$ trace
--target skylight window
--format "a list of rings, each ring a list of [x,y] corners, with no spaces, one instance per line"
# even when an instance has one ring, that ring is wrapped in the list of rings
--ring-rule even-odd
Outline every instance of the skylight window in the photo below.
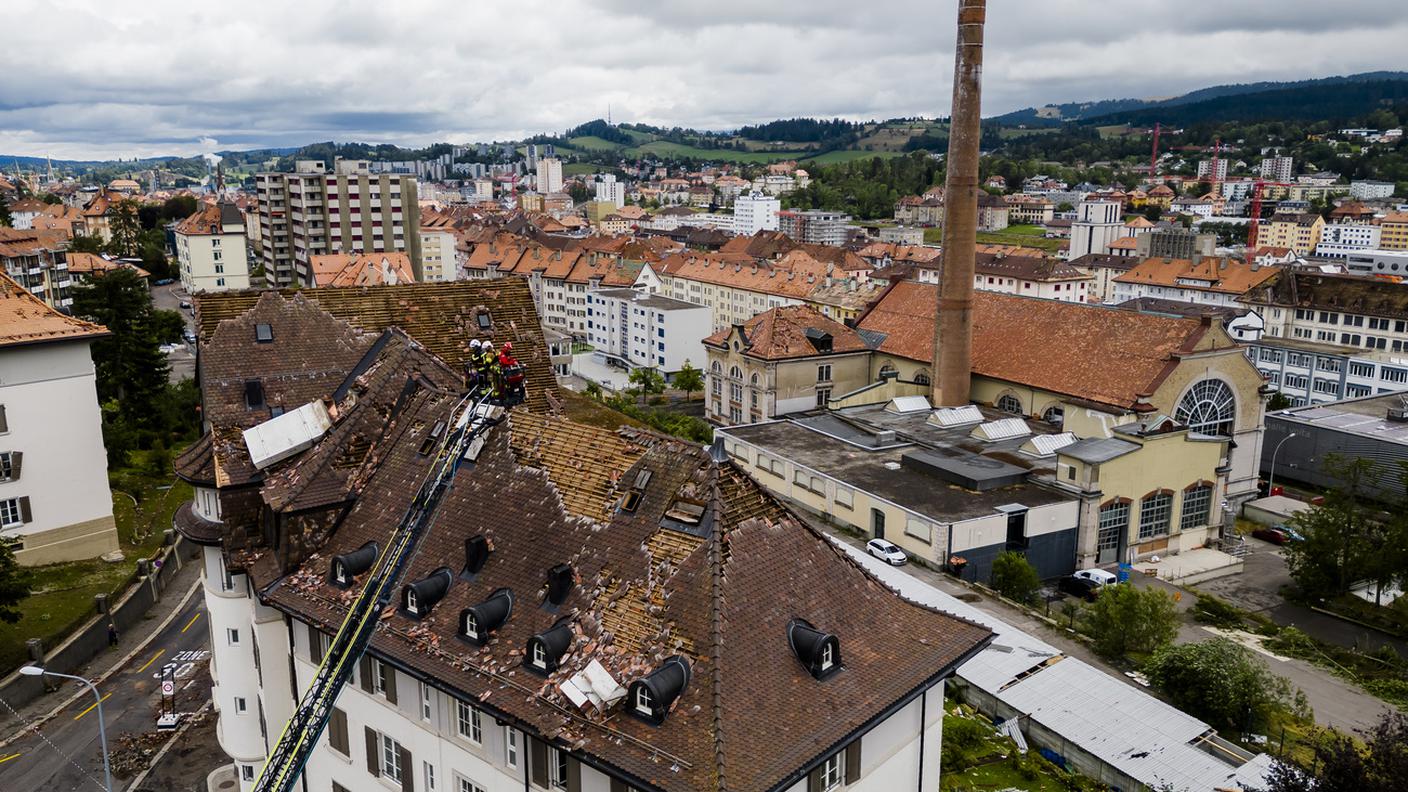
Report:
[[[256,326],[256,341],[259,343],[271,343],[273,340],[273,335],[272,326],[267,323],[258,323]]]

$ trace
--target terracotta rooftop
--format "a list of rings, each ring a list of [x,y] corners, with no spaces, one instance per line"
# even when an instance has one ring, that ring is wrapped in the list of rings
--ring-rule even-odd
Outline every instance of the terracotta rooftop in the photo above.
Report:
[[[1234,295],[1240,295],[1260,285],[1277,274],[1279,267],[1250,265],[1241,259],[1208,257],[1196,260],[1163,258],[1145,259],[1115,278],[1116,283],[1142,284]]]
[[[362,253],[320,254],[310,256],[309,261],[316,287],[328,287],[371,286],[404,284],[415,282],[411,261],[407,254],[398,252]]]
[[[1208,329],[1197,320],[1151,315],[1093,305],[978,291],[973,296],[973,374],[1037,388],[1106,405],[1132,409],[1143,394],[1152,393],[1167,375],[1176,356],[1193,351]],[[937,301],[937,286],[900,280],[858,321],[858,329],[880,335],[879,351],[928,364],[932,361],[934,320]]]
[[[865,342],[855,330],[825,316],[814,308],[804,305],[774,308],[753,317],[742,325],[743,351],[747,355],[766,360],[812,357],[829,353],[820,351],[817,346],[823,333],[830,344],[829,355],[867,350]],[[734,328],[728,328],[705,338],[703,343],[717,347],[725,347],[734,333]]]
[[[187,236],[206,235],[220,235],[226,233],[224,226],[238,226],[237,231],[229,233],[243,233],[244,219],[238,207],[231,203],[212,203],[202,205],[197,211],[179,222],[175,229],[176,233]]]
[[[120,269],[132,269],[139,277],[149,278],[151,274],[136,265],[121,261],[109,260],[95,254],[79,252],[67,252],[66,257],[68,269],[71,274],[77,276],[96,277]]]
[[[0,348],[63,341],[85,339],[89,340],[108,335],[108,330],[100,325],[61,314],[22,287],[6,273],[0,270]]]

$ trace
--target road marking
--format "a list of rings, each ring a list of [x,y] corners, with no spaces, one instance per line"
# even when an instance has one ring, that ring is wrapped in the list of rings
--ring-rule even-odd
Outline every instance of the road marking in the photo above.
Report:
[[[2,764],[17,758],[21,756],[21,753],[15,753],[4,757],[0,757],[0,764]]]
[[[201,612],[198,611],[185,626],[182,628],[181,633],[184,634],[190,627],[194,625],[196,621],[200,618]]]
[[[100,701],[89,706],[75,716],[74,716],[73,720],[77,721],[84,716],[90,711],[97,707],[100,702],[105,701],[113,695],[111,692],[101,697]]]
[[[137,669],[137,673],[140,673],[144,671],[158,659],[164,653],[165,649],[158,649],[154,655],[141,668]]]

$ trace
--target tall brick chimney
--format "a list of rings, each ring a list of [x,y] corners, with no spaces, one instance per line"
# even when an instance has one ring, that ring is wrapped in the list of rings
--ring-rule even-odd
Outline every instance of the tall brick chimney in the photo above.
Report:
[[[974,289],[981,126],[981,78],[986,0],[959,0],[957,40],[946,181],[941,273],[934,336],[932,399],[935,406],[961,406],[970,402],[972,327],[972,297]]]

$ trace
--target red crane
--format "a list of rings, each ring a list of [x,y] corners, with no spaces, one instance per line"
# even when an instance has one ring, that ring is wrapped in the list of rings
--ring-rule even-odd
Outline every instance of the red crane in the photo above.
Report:
[[[1251,196],[1252,201],[1249,212],[1249,218],[1248,234],[1246,246],[1246,260],[1249,264],[1253,262],[1257,245],[1263,195],[1263,188],[1268,185],[1282,187],[1291,186],[1283,182],[1274,182],[1258,179],[1253,182]]]

